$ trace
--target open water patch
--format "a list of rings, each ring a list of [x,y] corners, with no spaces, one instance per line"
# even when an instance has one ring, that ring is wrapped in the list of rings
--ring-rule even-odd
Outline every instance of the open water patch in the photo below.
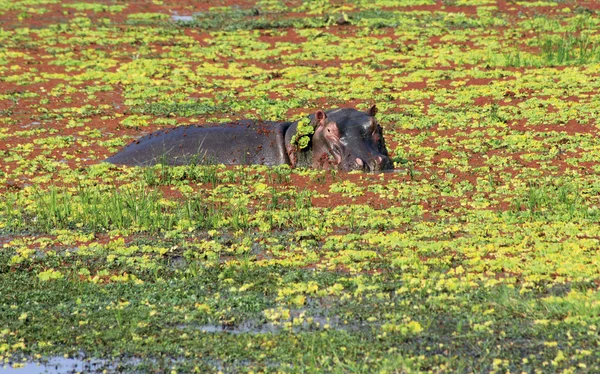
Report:
[[[338,316],[333,316],[317,315],[309,316],[305,315],[302,310],[292,310],[290,313],[290,318],[281,320],[275,322],[253,319],[232,325],[214,324],[179,324],[177,327],[182,330],[187,329],[197,330],[206,333],[223,333],[235,335],[242,334],[256,335],[261,334],[298,333],[306,331],[319,331],[328,330],[355,331],[368,329],[372,328],[370,324],[366,324],[341,320]]]
[[[369,172],[369,173],[374,174],[405,174],[409,173],[409,170],[407,169],[387,169],[385,170],[377,170]]]
[[[193,22],[194,20],[194,16],[190,15],[180,15],[176,12],[174,12],[171,17],[172,20],[178,22]]]
[[[4,374],[59,374],[82,373],[111,373],[122,372],[123,368],[109,361],[100,359],[85,359],[58,357],[53,357],[37,362],[32,361],[18,362],[11,362],[0,367],[0,371]]]

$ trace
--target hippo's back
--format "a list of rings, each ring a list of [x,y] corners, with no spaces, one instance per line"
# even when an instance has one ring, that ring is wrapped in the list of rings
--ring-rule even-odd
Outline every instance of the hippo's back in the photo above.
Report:
[[[115,164],[138,166],[148,166],[160,163],[171,165],[183,165],[191,163],[230,164],[257,164],[272,165],[289,163],[284,143],[284,133],[291,123],[263,122],[257,122],[248,120],[208,127],[192,126],[185,126],[164,130],[160,130],[140,138],[130,144],[105,161]]]

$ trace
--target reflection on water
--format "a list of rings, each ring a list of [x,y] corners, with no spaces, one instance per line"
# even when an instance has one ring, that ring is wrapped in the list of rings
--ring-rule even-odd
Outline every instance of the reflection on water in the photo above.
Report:
[[[178,13],[174,12],[174,13],[171,17],[171,18],[173,21],[186,22],[190,22],[194,20],[193,16],[187,15],[179,15]]]
[[[245,321],[232,326],[217,324],[206,324],[202,325],[188,324],[180,324],[177,328],[199,330],[206,333],[226,333],[235,335],[240,334],[276,334],[284,332],[288,332],[299,333],[305,331],[311,331],[331,329],[349,331],[365,329],[369,328],[369,324],[355,323],[350,323],[341,320],[336,316],[315,315],[311,316],[303,316],[303,310],[291,310],[291,318],[279,323],[265,322],[254,320]]]
[[[42,362],[31,362],[3,364],[0,368],[0,373],[21,374],[56,374],[79,373],[98,373],[107,370],[109,373],[112,366],[108,361],[97,359],[82,359],[58,357],[53,357]]]
[[[389,169],[387,170],[383,170],[373,171],[369,173],[378,174],[384,174],[403,173],[405,174],[409,171],[406,169]]]

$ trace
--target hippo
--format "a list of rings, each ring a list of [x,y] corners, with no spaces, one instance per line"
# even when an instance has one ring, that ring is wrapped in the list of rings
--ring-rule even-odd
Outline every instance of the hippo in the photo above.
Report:
[[[288,164],[292,167],[310,167],[324,169],[375,171],[393,169],[393,164],[388,155],[381,127],[375,118],[378,109],[373,105],[366,113],[349,107],[325,111],[319,110],[306,119],[295,122],[279,122],[244,120],[206,127],[196,125],[176,127],[172,129],[160,130],[142,137],[123,148],[120,152],[105,160],[109,163],[134,166],[148,166],[160,163],[171,165],[183,165],[193,163],[230,164],[251,164],[274,165]]]

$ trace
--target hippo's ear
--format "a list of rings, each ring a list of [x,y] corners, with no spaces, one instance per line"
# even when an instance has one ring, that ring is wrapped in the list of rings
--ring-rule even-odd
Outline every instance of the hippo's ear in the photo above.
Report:
[[[324,112],[319,111],[315,114],[315,118],[320,118],[318,124],[315,128],[315,134],[322,133],[327,140],[331,141],[339,141],[340,137],[340,131],[338,126],[336,122],[330,121]]]
[[[315,113],[314,118],[314,120],[312,124],[315,129],[326,124],[327,117],[324,111],[320,110],[319,110]]]
[[[368,115],[373,117],[378,113],[378,109],[375,104],[371,106],[367,112]]]

